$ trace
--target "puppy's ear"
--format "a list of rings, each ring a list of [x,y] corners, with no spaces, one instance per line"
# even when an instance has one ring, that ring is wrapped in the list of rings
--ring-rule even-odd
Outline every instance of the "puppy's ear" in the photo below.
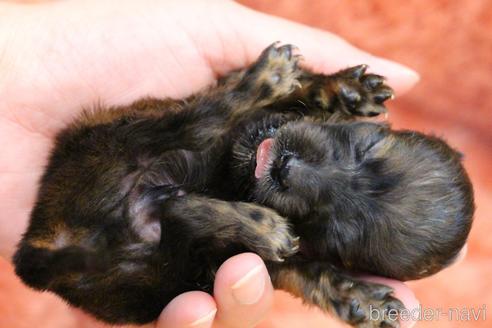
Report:
[[[356,156],[356,161],[359,162],[368,157],[381,156],[385,153],[386,149],[392,144],[392,138],[389,138],[390,134],[389,125],[380,123],[362,122],[352,123],[350,127],[351,131],[350,135],[351,143],[354,148]]]
[[[94,252],[78,246],[69,246],[56,249],[51,249],[47,247],[37,247],[30,244],[24,240],[15,254],[13,258],[16,273],[25,283],[33,288],[40,290],[47,290],[54,283],[70,274],[85,273],[99,270],[108,263],[108,258],[101,252]]]

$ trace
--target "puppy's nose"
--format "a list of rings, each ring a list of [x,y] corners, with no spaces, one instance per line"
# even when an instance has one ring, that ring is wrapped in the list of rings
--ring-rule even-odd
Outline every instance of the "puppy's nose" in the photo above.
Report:
[[[271,171],[271,176],[273,180],[277,182],[282,189],[288,189],[289,186],[287,177],[288,178],[290,167],[290,163],[292,156],[288,155],[283,155],[276,158],[273,163]]]

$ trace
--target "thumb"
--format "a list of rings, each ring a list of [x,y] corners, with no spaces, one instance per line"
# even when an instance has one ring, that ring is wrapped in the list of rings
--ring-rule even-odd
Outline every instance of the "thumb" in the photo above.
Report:
[[[217,272],[214,288],[214,297],[218,307],[217,317],[218,327],[236,328],[253,327],[266,316],[272,305],[273,299],[273,290],[267,270],[261,258],[255,254],[251,253],[245,253],[233,257],[229,259],[221,266]]]

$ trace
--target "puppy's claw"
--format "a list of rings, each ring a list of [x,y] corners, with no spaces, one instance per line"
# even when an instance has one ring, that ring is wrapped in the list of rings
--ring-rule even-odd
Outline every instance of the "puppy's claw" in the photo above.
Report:
[[[374,102],[377,104],[381,104],[387,100],[393,97],[393,91],[391,88],[387,87],[381,87],[374,95]]]
[[[377,300],[381,300],[385,299],[393,292],[393,288],[392,288],[388,286],[381,285],[381,287],[377,289],[374,290],[371,294],[372,297]]]
[[[363,309],[361,309],[360,303],[358,300],[354,299],[353,299],[350,304],[349,310],[350,312],[350,316],[353,322],[359,322],[365,319],[367,318]]]
[[[345,76],[352,79],[359,79],[363,76],[366,71],[369,65],[363,64],[356,66],[343,70],[342,73]]]
[[[280,53],[284,56],[289,60],[293,59],[292,58],[292,56],[293,50],[294,50],[292,45],[285,45],[278,47],[277,50]]]

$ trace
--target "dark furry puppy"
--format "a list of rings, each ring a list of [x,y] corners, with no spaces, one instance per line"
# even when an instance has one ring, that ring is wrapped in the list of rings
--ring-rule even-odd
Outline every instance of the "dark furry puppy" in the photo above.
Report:
[[[299,56],[292,53],[292,47],[274,44],[265,50],[252,67],[227,75],[217,86],[182,101],[146,99],[125,107],[88,112],[60,134],[42,181],[29,227],[14,258],[17,273],[26,284],[37,289],[53,291],[71,303],[110,323],[142,323],[154,320],[169,301],[182,292],[199,289],[211,292],[215,270],[226,258],[246,250],[258,253],[267,263],[274,285],[326,310],[332,310],[347,322],[360,327],[396,327],[399,323],[385,315],[372,321],[367,317],[369,307],[385,310],[402,308],[402,304],[392,296],[390,287],[357,280],[343,272],[369,272],[398,279],[416,279],[436,272],[451,262],[465,243],[471,225],[473,210],[472,188],[460,162],[460,156],[442,140],[414,132],[392,130],[386,125],[354,121],[354,116],[371,116],[384,112],[383,102],[393,95],[379,75],[367,74],[363,65],[326,76],[303,71],[297,67]]]

